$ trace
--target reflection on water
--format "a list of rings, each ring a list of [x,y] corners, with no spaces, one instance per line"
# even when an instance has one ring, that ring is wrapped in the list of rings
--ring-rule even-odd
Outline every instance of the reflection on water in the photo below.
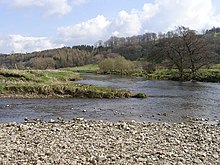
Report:
[[[216,120],[220,120],[219,99],[220,101],[220,88],[219,84],[213,83],[178,82],[172,81],[158,81],[146,80],[139,78],[125,78],[116,76],[104,75],[83,74],[84,80],[75,83],[91,84],[129,90],[133,92],[146,92],[150,97],[146,99],[136,99],[132,98],[128,99],[0,99],[0,122],[12,122],[10,121],[22,122],[25,117],[31,118],[48,119],[55,119],[58,117],[69,119],[80,117],[91,119],[116,121],[121,120],[133,120],[143,122],[156,122],[160,121],[173,122],[187,122],[191,118],[204,118],[212,122]]]

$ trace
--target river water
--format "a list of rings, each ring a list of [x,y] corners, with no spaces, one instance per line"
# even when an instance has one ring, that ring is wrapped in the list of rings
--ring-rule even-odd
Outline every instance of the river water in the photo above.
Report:
[[[205,119],[207,123],[216,123],[220,118],[220,85],[216,83],[188,82],[162,81],[145,80],[141,78],[126,78],[117,76],[107,75],[81,74],[86,79],[75,83],[86,84],[91,84],[129,90],[135,93],[138,92],[142,92],[146,93],[151,97],[144,99],[138,99],[134,98],[124,99],[0,99],[0,122],[23,122],[25,118],[34,119],[36,118],[45,120],[56,119],[59,117],[66,119],[70,119],[79,117],[88,119],[116,121],[123,120],[134,120],[140,122],[190,122],[194,119],[202,120]]]

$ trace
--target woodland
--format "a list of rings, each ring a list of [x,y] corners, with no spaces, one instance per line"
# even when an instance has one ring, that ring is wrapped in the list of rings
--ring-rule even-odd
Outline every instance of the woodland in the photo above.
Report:
[[[103,73],[108,72],[121,71],[119,72],[127,73],[134,70],[142,70],[147,73],[151,73],[156,70],[161,69],[175,69],[178,73],[179,79],[185,79],[186,72],[191,79],[194,79],[200,69],[209,68],[216,64],[220,63],[220,28],[213,28],[209,30],[205,30],[202,34],[183,26],[180,26],[173,30],[166,33],[146,33],[142,35],[127,37],[112,37],[105,41],[99,41],[92,46],[90,45],[79,45],[70,47],[66,47],[29,53],[22,53],[0,54],[0,68],[5,69],[38,69],[42,70],[49,69],[58,69],[62,68],[82,66],[90,64],[98,64]],[[114,61],[114,58],[119,58]]]

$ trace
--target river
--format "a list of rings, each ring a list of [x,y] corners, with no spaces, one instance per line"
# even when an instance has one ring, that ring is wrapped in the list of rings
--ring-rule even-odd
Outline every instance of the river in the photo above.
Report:
[[[145,99],[138,99],[134,98],[124,99],[50,99],[0,99],[0,122],[23,122],[25,118],[33,119],[36,118],[45,120],[61,118],[70,119],[79,117],[88,119],[116,121],[123,120],[134,120],[140,122],[191,122],[193,119],[204,120],[208,123],[216,123],[220,118],[220,85],[216,83],[188,82],[164,81],[145,80],[141,78],[127,78],[118,76],[106,75],[82,74],[85,80],[82,80],[74,83],[87,84],[91,84],[129,90],[135,93],[138,92],[148,93],[149,97]]]

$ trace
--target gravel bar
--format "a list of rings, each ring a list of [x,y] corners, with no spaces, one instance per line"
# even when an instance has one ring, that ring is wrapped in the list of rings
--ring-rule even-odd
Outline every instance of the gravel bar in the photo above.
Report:
[[[201,164],[220,165],[220,125],[196,124],[155,123],[146,123],[128,122],[122,121],[118,122],[98,121],[87,120],[78,118],[68,121],[28,121],[21,124],[13,123],[0,123],[0,165],[21,164],[59,164],[63,165],[88,164],[138,164],[138,165],[145,164],[171,164],[180,165]]]

